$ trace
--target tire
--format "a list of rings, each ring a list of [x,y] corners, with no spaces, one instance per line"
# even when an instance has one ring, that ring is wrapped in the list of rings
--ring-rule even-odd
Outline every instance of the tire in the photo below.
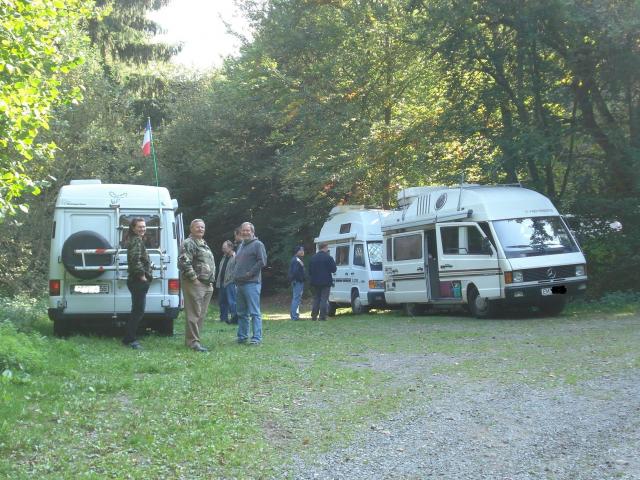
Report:
[[[357,291],[353,291],[351,297],[351,304],[352,314],[357,315],[365,313],[368,311],[368,308],[363,305],[360,299],[359,295]]]
[[[492,317],[495,313],[495,309],[491,301],[481,297],[476,287],[472,286],[469,291],[468,298],[468,303],[471,314],[477,318],[482,319]]]
[[[64,338],[68,337],[71,332],[71,324],[69,320],[62,318],[53,320],[53,335],[60,338]]]
[[[155,327],[156,332],[161,335],[166,336],[174,336],[174,321],[170,318],[166,318],[168,319],[163,319],[156,322]]]
[[[414,317],[418,315],[419,315],[420,311],[418,304],[414,303],[403,303],[402,306],[404,315],[408,317]]]
[[[539,309],[540,313],[544,316],[555,316],[560,315],[566,306],[567,302],[564,298],[560,300],[555,300],[543,303],[539,305]]]
[[[76,270],[76,267],[82,266],[82,255],[73,252],[78,249],[110,249],[112,248],[108,241],[98,233],[91,231],[81,231],[73,234],[68,237],[63,244],[61,256],[62,262],[67,272],[79,279],[93,279],[98,277],[104,272],[99,270],[92,271]],[[113,263],[113,255],[95,254],[85,254],[86,266],[107,266]]]
[[[334,317],[336,314],[337,308],[337,304],[334,302],[329,302],[328,312],[328,316],[330,317]]]

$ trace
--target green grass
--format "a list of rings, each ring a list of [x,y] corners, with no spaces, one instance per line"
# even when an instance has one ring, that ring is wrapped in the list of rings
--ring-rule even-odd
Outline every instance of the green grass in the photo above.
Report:
[[[640,319],[636,309],[599,313],[594,308],[574,308],[562,317],[504,319],[481,321],[463,316],[440,315],[408,318],[393,312],[358,316],[340,315],[327,322],[287,322],[284,308],[265,308],[264,344],[258,348],[235,345],[235,328],[213,321],[217,314],[213,309],[205,325],[203,343],[213,350],[205,355],[184,348],[181,321],[176,325],[177,337],[167,338],[151,335],[143,338],[143,353],[123,348],[115,336],[74,336],[67,340],[51,339],[51,325],[43,317],[36,321],[32,338],[39,357],[11,379],[0,380],[0,478],[270,478],[295,453],[305,456],[349,440],[353,434],[400,408],[405,402],[428,401],[429,395],[438,395],[437,388],[418,394],[412,386],[433,381],[470,382],[529,383],[537,388],[572,387],[583,381],[608,375],[621,375],[639,369]]]

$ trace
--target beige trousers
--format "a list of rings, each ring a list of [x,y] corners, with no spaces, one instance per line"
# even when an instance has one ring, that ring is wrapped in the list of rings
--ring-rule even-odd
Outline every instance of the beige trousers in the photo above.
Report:
[[[188,347],[193,348],[200,345],[200,334],[203,324],[213,292],[213,286],[208,286],[199,282],[183,279],[182,283],[182,287],[184,298],[184,305],[186,317],[185,322],[186,326],[185,335],[185,342]]]

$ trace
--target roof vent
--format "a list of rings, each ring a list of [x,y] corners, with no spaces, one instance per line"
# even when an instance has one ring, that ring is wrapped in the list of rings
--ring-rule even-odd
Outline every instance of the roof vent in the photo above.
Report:
[[[100,184],[102,183],[100,179],[75,179],[70,181],[70,185],[83,185]]]

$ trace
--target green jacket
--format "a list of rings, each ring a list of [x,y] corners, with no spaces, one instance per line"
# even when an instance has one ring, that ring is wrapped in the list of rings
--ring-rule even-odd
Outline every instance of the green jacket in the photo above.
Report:
[[[142,238],[137,235],[129,239],[127,251],[128,278],[138,280],[144,274],[148,281],[151,281],[152,277],[152,271],[150,259]]]
[[[204,284],[214,285],[216,269],[214,256],[207,244],[204,240],[200,240],[189,237],[183,241],[178,260],[178,265],[183,277],[194,282],[196,278]]]

